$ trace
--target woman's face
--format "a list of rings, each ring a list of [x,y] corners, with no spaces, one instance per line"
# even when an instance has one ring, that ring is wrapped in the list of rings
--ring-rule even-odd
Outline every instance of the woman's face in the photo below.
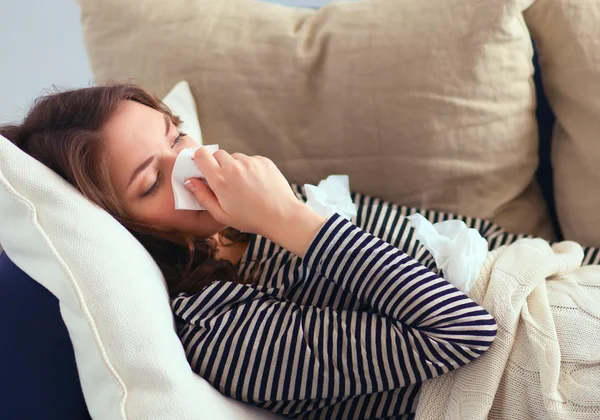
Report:
[[[171,182],[171,175],[177,155],[182,149],[197,146],[196,142],[188,136],[182,135],[168,117],[158,111],[138,103],[128,100],[118,109],[105,126],[105,146],[109,159],[109,168],[111,181],[119,198],[125,202],[128,209],[137,221],[151,225],[199,237],[210,237],[226,227],[219,223],[206,211],[175,210],[173,192]]]

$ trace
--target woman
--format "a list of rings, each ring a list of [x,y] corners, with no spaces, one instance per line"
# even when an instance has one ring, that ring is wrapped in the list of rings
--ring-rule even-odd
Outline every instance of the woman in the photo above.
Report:
[[[88,198],[111,213],[146,247],[161,269],[167,281],[180,336],[192,369],[225,394],[287,416],[332,419],[394,418],[415,412],[420,382],[465,365],[487,351],[495,336],[496,323],[485,310],[415,259],[398,249],[402,242],[398,210],[388,206],[386,212],[364,216],[364,206],[360,206],[360,228],[336,214],[327,220],[302,203],[274,164],[264,157],[198,150],[194,158],[211,188],[195,179],[187,185],[207,211],[176,211],[169,177],[179,151],[196,143],[178,129],[179,121],[156,97],[132,85],[97,86],[40,97],[22,124],[0,128],[0,133],[73,184]],[[360,203],[369,201],[367,197],[355,196]],[[378,232],[388,243],[367,231]]]

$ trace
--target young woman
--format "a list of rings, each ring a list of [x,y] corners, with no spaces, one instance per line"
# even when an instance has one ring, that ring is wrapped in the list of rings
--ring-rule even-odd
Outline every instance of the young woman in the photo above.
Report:
[[[87,197],[119,220],[146,248],[160,266],[169,287],[180,337],[192,368],[223,393],[287,416],[332,419],[398,418],[415,412],[420,382],[465,365],[486,351],[495,337],[496,323],[484,309],[401,249],[405,228],[396,207],[359,206],[358,226],[336,215],[326,220],[303,203],[300,188],[295,193],[274,164],[267,158],[219,151],[213,155],[200,148],[194,158],[211,188],[196,179],[187,185],[207,211],[175,211],[170,176],[178,152],[196,143],[178,129],[179,121],[156,97],[135,86],[115,85],[74,90],[39,98],[22,124],[2,127],[0,133],[73,184]],[[358,203],[370,203],[370,198],[354,195]]]

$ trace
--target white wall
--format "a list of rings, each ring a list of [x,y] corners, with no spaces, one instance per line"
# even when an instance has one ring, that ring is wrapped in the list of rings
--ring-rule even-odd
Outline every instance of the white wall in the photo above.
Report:
[[[21,120],[32,101],[53,85],[63,88],[88,86],[94,81],[83,45],[79,18],[79,7],[75,0],[0,0],[0,124]]]
[[[262,0],[270,3],[278,3],[291,6],[302,7],[313,7],[317,8],[327,3],[331,2],[331,0]],[[340,1],[350,1],[348,0],[337,0]]]
[[[0,124],[20,120],[24,116],[32,101],[53,85],[63,88],[88,86],[93,83],[93,77],[84,49],[79,18],[79,8],[76,0],[0,0],[0,77]],[[263,0],[272,3],[280,3],[292,6],[318,7],[332,0]]]
[[[89,85],[94,81],[84,48],[79,20],[79,8],[75,0],[0,0],[0,124],[21,121],[32,101],[53,85],[61,88],[80,87]]]

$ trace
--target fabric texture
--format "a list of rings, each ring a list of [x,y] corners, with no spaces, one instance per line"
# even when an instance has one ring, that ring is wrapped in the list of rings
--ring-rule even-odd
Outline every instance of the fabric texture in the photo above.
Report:
[[[476,284],[469,294],[473,299],[489,310],[498,323],[498,335],[492,347],[480,359],[458,370],[428,382],[422,388],[416,417],[428,420],[445,419],[595,419],[600,417],[600,317],[600,266],[580,267],[585,255],[581,246],[573,242],[561,242],[551,246],[539,239],[521,239],[516,244],[491,252]]]
[[[0,333],[3,341],[0,347],[0,370],[2,377],[0,384],[0,417],[4,419],[91,420],[86,406],[80,384],[72,346],[66,327],[60,315],[58,300],[41,285],[29,277],[12,262],[5,253],[0,253]]]
[[[533,0],[430,0],[370,0],[329,4],[318,10],[298,9],[249,0],[192,0],[186,1],[80,0],[85,43],[97,81],[131,80],[162,95],[176,80],[187,79],[196,98],[205,144],[218,143],[224,150],[269,156],[292,183],[315,183],[333,173],[349,174],[354,190],[398,203],[492,219],[507,230],[553,237],[546,207],[534,178],[538,163],[538,148],[531,40],[521,13]]]
[[[55,173],[20,150],[7,139],[0,137],[0,220],[10,220],[11,223],[0,223],[0,239],[7,254],[14,263],[58,298],[62,317],[71,338],[87,408],[94,419],[265,419],[271,413],[228,399],[191,371],[175,329],[167,291],[162,275],[150,255],[120,224],[105,212],[93,205]]]
[[[335,213],[320,230],[302,259],[261,237],[254,239],[241,261],[238,273],[245,280],[257,265],[261,275],[251,284],[214,282],[200,293],[179,295],[172,304],[179,326],[179,332],[192,368],[225,394],[293,418],[346,419],[391,418],[414,412],[419,385],[423,381],[457,368],[481,355],[491,344],[495,334],[495,323],[489,315],[457,289],[398,248],[404,229],[390,223],[380,227],[392,235],[390,244],[360,228]],[[364,212],[368,207],[362,206],[359,226],[366,227],[374,220]]]
[[[552,142],[552,160],[556,206],[558,217],[565,239],[573,240],[589,246],[600,246],[600,194],[589,193],[596,190],[600,184],[600,143],[599,138],[600,126],[600,33],[598,22],[600,18],[600,3],[596,1],[558,0],[536,0],[524,15],[536,44],[545,87],[549,102],[556,116]]]

